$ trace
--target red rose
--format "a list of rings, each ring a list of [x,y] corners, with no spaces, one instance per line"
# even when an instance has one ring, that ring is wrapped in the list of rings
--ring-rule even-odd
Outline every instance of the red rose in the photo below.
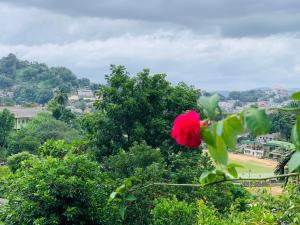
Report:
[[[176,117],[172,130],[171,134],[172,138],[176,140],[179,145],[183,145],[188,147],[191,148],[197,148],[201,144],[200,131],[200,124],[204,126],[205,126],[205,124],[200,122],[200,118],[197,112],[193,111],[188,112],[180,115]]]

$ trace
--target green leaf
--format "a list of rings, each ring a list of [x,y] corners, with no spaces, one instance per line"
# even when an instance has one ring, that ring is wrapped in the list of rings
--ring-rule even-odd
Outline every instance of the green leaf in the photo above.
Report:
[[[227,170],[231,176],[232,175],[235,179],[236,177],[237,179],[238,175],[236,168],[239,167],[243,167],[240,165],[235,163],[231,163],[227,165]]]
[[[243,119],[244,125],[244,127],[248,128],[250,131],[256,135],[260,135],[263,134],[268,133],[269,129],[270,129],[271,125],[270,121],[265,111],[266,110],[250,108],[242,112],[241,115]]]
[[[205,184],[213,182],[216,180],[217,176],[215,172],[216,171],[204,171],[201,175],[200,180],[200,184],[204,185]]]
[[[293,100],[300,100],[300,91],[293,93],[291,97]]]
[[[211,156],[215,161],[216,163],[226,165],[228,161],[228,154],[226,146],[222,138],[218,136],[217,135],[215,143],[215,147],[211,146],[208,146],[208,149]]]
[[[215,145],[215,141],[212,133],[209,127],[201,127],[201,139],[207,144],[211,146],[214,146]]]
[[[208,146],[209,153],[216,163],[226,165],[228,161],[228,156],[227,147],[222,137],[223,123],[222,121],[217,122],[219,123],[214,123],[213,126],[213,133],[214,139],[215,141],[213,146]]]
[[[115,191],[118,193],[122,193],[120,192],[124,191],[125,187],[126,188],[125,184],[120,185],[122,186],[117,187],[117,189]]]
[[[228,171],[230,175],[231,175],[235,178],[239,177],[238,176],[238,175],[237,171],[235,167],[230,167],[226,169],[228,170]]]
[[[122,220],[124,220],[125,216],[125,212],[126,208],[124,204],[121,204],[119,210]]]
[[[116,192],[112,192],[110,195],[109,199],[108,200],[109,203],[113,201],[116,197],[118,193]]]
[[[135,201],[137,199],[133,194],[129,194],[126,199],[126,200],[131,201]]]
[[[217,94],[215,94],[209,97],[204,96],[200,97],[199,104],[203,107],[203,111],[208,118],[212,120],[216,118],[216,110],[218,107],[219,99],[219,95]]]
[[[226,166],[229,167],[242,168],[243,168],[245,167],[241,165],[236,163],[230,163]]]
[[[224,121],[226,123],[230,126],[238,133],[244,132],[243,131],[243,125],[241,119],[239,119],[237,115],[230,115],[232,116],[228,116]]]
[[[235,148],[237,141],[237,133],[230,125],[225,119],[222,123],[222,129],[221,136],[224,141],[229,148]],[[219,121],[218,123],[219,125],[221,121]]]
[[[292,156],[288,164],[288,169],[289,167],[290,172],[292,172],[298,169],[300,165],[300,152],[295,152]]]
[[[127,187],[127,188],[132,186],[132,182],[130,178],[129,178],[127,179],[126,179],[124,183],[125,187]]]
[[[293,143],[298,151],[300,150],[300,116],[298,116],[295,124],[293,127],[291,137]]]

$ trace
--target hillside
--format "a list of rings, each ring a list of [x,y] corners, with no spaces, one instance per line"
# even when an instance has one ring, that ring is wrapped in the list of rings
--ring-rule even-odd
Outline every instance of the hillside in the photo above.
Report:
[[[68,93],[76,92],[80,88],[87,88],[95,89],[96,85],[91,83],[88,79],[84,78],[78,79],[72,71],[64,67],[49,67],[43,63],[23,61],[18,59],[14,54],[10,54],[6,57],[0,58],[0,105],[7,104],[18,104],[33,103],[44,104],[48,102],[53,96],[55,89],[62,88]]]

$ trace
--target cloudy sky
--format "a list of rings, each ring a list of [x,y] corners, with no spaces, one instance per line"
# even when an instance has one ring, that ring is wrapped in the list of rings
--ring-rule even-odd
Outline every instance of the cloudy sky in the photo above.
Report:
[[[211,90],[240,90],[261,87],[279,87],[292,88],[299,87],[300,81],[300,0],[294,0],[208,0],[84,0],[0,0],[0,56],[4,56],[11,52],[16,54],[19,58],[34,61],[44,62],[52,66],[65,66],[69,68],[80,77],[87,77],[96,82],[103,82],[104,75],[108,73],[110,64],[121,64],[126,66],[132,75],[144,68],[149,68],[154,73],[166,73],[169,80],[175,84],[181,80],[202,89]]]

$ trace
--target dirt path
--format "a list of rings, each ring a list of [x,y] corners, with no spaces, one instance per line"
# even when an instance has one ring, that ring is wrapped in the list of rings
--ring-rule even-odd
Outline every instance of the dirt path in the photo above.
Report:
[[[229,159],[237,161],[245,162],[249,161],[256,162],[263,165],[267,167],[273,168],[276,167],[277,163],[277,162],[270,159],[260,159],[255,157],[242,154],[237,154],[229,152]]]

